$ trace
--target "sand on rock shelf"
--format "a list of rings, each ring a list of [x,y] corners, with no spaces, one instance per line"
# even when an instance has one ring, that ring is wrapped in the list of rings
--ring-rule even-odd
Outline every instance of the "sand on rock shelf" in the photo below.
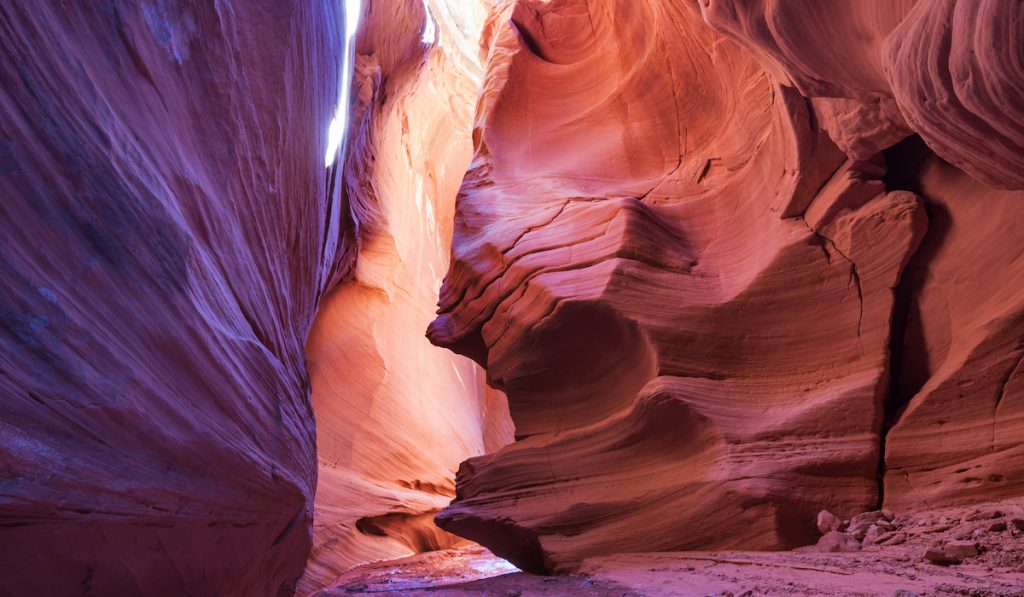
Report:
[[[583,594],[1024,594],[1024,225],[1024,2],[1013,0],[221,0],[0,1],[0,595]]]

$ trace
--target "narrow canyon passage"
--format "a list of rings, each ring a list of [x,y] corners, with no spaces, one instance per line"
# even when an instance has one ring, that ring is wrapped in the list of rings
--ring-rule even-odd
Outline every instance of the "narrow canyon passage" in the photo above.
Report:
[[[359,11],[358,43],[350,57],[354,62],[353,125],[341,155],[349,157],[333,172],[345,202],[359,206],[357,259],[351,272],[323,300],[306,344],[313,410],[316,417],[319,470],[314,510],[313,547],[299,591],[318,589],[356,565],[468,544],[467,540],[438,529],[432,518],[455,497],[454,476],[460,462],[512,442],[512,425],[503,393],[487,386],[483,370],[472,361],[430,344],[423,333],[433,317],[442,278],[449,262],[456,193],[472,154],[471,129],[475,98],[482,74],[477,55],[463,46],[474,46],[487,11],[481,2],[424,4],[367,2],[365,9],[350,1],[345,11]]]
[[[1024,591],[1024,5],[1018,0],[308,0],[109,0],[82,2],[0,0],[0,596],[45,595],[1021,595]]]

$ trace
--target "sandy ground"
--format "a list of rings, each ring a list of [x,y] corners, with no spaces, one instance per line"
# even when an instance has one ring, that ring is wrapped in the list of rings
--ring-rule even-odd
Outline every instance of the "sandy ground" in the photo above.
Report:
[[[559,595],[605,596],[665,596],[718,595],[724,597],[751,597],[761,595],[799,595],[912,597],[916,595],[1024,596],[1024,500],[924,512],[894,517],[895,530],[880,538],[886,546],[866,540],[860,551],[849,553],[825,553],[812,546],[789,552],[687,552],[623,554],[586,560],[576,575],[545,577],[525,574],[479,547],[425,553],[405,559],[371,564],[350,571],[317,595],[401,595],[405,596],[478,595],[519,597]],[[962,556],[957,564],[939,565],[926,559],[924,553],[966,543],[977,546],[977,555]]]

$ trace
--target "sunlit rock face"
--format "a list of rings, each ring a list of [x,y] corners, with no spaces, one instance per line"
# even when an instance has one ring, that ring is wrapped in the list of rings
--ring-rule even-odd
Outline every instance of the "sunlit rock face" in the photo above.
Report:
[[[355,564],[452,546],[465,540],[438,529],[432,519],[454,496],[454,475],[461,461],[511,441],[511,426],[502,394],[486,386],[482,369],[472,361],[430,344],[422,333],[434,315],[437,292],[449,260],[455,197],[472,154],[471,127],[476,95],[482,73],[475,44],[486,12],[483,5],[470,2],[432,2],[427,14],[422,3],[397,1],[368,3],[358,36],[353,123],[342,182],[345,200],[360,217],[360,254],[350,277],[325,298],[307,344],[320,465],[313,533],[314,545],[301,591],[319,588]]]
[[[452,258],[429,337],[485,366],[490,382],[507,392],[518,441],[486,456],[470,459],[459,471],[456,501],[437,518],[443,528],[480,542],[529,571],[565,570],[590,555],[618,552],[725,548],[778,549],[813,541],[817,510],[854,513],[881,505],[941,504],[1021,494],[1020,421],[1024,393],[1018,272],[1019,192],[1018,165],[1022,151],[1018,63],[1009,58],[1022,42],[1008,32],[1024,10],[1018,2],[650,2],[505,0],[495,3],[484,29],[485,73],[473,135],[476,149],[456,206]],[[955,72],[975,73],[968,85]]]
[[[0,312],[3,347],[0,506],[0,594],[272,594],[292,592],[310,558],[299,592],[314,590],[353,564],[443,547],[465,540],[438,530],[432,518],[454,495],[454,475],[460,461],[511,442],[511,427],[502,393],[487,386],[477,364],[430,344],[424,336],[449,257],[457,190],[470,159],[472,112],[482,74],[477,45],[486,10],[478,3],[373,2],[363,13],[357,1],[219,3],[187,7],[163,0],[51,7],[43,3],[0,8],[3,35],[0,140],[4,287]],[[346,47],[360,15],[353,79],[346,72]]]
[[[229,1],[193,3],[149,0],[142,2],[7,2],[0,4],[0,270],[0,571],[0,593],[12,595],[137,594],[267,595],[292,592],[308,554],[316,470],[314,430],[303,348],[319,299],[334,272],[348,267],[336,261],[341,228],[331,227],[324,166],[325,132],[336,100],[342,15],[337,2]]]

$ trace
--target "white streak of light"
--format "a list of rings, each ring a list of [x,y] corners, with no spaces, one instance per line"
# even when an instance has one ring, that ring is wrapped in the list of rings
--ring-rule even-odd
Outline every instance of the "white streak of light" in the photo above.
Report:
[[[422,41],[424,44],[433,45],[436,39],[436,27],[428,5],[427,0],[423,0],[425,19],[424,29],[422,35]]]
[[[348,124],[351,80],[353,76],[354,66],[354,50],[352,42],[357,31],[361,12],[361,0],[344,0],[345,32],[340,90],[340,95],[334,116],[329,126],[327,147],[325,159],[325,166],[330,167],[343,143]]]

